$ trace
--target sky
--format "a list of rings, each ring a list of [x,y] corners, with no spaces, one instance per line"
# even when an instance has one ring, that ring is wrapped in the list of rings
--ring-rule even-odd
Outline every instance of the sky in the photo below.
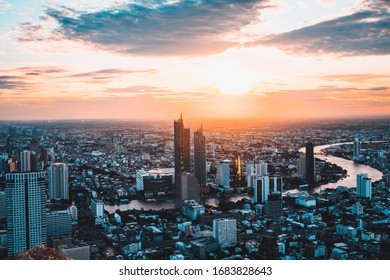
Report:
[[[373,117],[390,115],[390,0],[208,0],[143,0],[139,1],[89,0],[38,0],[32,1],[12,0],[0,0],[0,120],[83,119],[175,119],[182,111],[184,118],[312,119],[317,118]]]

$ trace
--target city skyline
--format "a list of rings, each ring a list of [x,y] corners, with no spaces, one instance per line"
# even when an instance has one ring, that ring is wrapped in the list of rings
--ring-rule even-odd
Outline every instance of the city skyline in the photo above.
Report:
[[[186,119],[217,118],[291,119],[369,117],[389,114],[390,107],[388,31],[389,1],[336,1],[324,0],[302,1],[256,0],[236,1],[232,0],[220,1],[209,0],[195,1],[152,1],[142,2],[101,0],[97,1],[39,1],[29,2],[1,0],[0,8],[0,120],[83,119],[175,119],[180,111],[185,111]]]

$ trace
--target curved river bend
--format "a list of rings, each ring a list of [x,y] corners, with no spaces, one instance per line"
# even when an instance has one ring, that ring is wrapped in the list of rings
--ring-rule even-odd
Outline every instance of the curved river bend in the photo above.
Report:
[[[322,145],[314,147],[314,151],[315,157],[337,165],[348,171],[346,177],[334,183],[329,183],[313,189],[310,191],[315,193],[328,188],[336,188],[339,186],[345,186],[349,188],[356,186],[356,174],[363,173],[367,173],[369,178],[374,182],[382,179],[383,173],[371,167],[353,162],[353,161],[329,155],[326,155],[321,151],[329,147],[344,144],[352,144],[352,142],[345,142],[343,143]],[[105,210],[112,214],[118,209],[122,211],[133,209],[142,210],[140,209],[149,210],[153,210],[170,209],[174,208],[174,202],[149,202],[134,200],[127,204],[117,205],[105,205]],[[218,204],[221,200],[234,202],[242,199],[243,198],[251,198],[247,196],[243,197],[237,196],[227,198],[209,198],[204,200],[204,203],[214,206],[218,206]],[[302,148],[298,150],[304,154],[305,148]],[[291,194],[299,190],[290,190]]]

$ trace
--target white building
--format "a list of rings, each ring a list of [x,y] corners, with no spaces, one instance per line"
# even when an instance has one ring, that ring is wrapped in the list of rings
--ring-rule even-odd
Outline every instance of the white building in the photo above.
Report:
[[[357,180],[356,178],[357,187],[356,192],[358,196],[366,197],[370,199],[371,201],[372,197],[372,183],[371,179],[367,177],[369,175],[361,173],[363,174],[357,174]]]
[[[213,236],[221,246],[230,246],[236,244],[237,240],[237,223],[236,219],[226,218],[221,218],[219,219],[214,219],[213,222]]]
[[[20,153],[20,171],[24,172],[28,172],[31,171],[31,151],[27,150],[25,150]]]
[[[23,252],[32,248],[40,244],[46,244],[47,240],[46,223],[46,201],[45,172],[25,172],[21,173],[6,173],[7,219],[8,254],[10,257],[19,252]]]
[[[360,156],[360,142],[358,138],[356,137],[353,143],[353,160],[359,160]]]

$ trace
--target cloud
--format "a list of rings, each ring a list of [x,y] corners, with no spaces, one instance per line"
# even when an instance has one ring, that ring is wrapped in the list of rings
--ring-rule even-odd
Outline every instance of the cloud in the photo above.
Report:
[[[342,81],[354,83],[374,82],[383,81],[389,81],[390,83],[390,75],[382,74],[371,74],[365,73],[367,74],[351,74],[325,75],[321,76],[322,79],[334,81]]]
[[[137,70],[133,70],[113,69],[102,69],[104,70],[99,70],[90,72],[78,73],[70,75],[67,77],[78,78],[90,78],[93,83],[97,80],[107,80],[112,79],[118,77],[122,75],[133,74],[143,73],[152,74],[157,72],[157,70],[153,69]]]
[[[0,77],[0,89],[7,90],[26,90],[30,84],[25,82],[22,80],[21,80],[19,76],[13,76],[3,75],[1,76]]]
[[[1,14],[8,10],[12,8],[12,5],[1,0],[0,1],[0,14]]]
[[[156,99],[161,99],[168,102],[182,102],[186,101],[189,102],[193,100],[206,100],[211,95],[207,93],[198,92],[194,92],[176,91],[163,87],[149,86],[137,85],[135,86],[130,86],[122,88],[105,88],[105,92],[108,93],[114,94],[114,96],[148,96],[152,97]]]
[[[316,55],[331,54],[351,56],[366,55],[385,55],[390,54],[390,1],[386,0],[373,0],[371,1],[366,1],[361,10],[355,12],[349,15],[344,16],[331,20],[324,21],[317,24],[305,27],[285,33],[271,35],[259,41],[261,45],[274,46],[288,53],[308,55]]]
[[[43,19],[49,18],[54,20],[58,26],[49,35],[45,34],[44,27],[40,24],[36,25],[28,22],[21,26],[25,34],[19,37],[21,41],[59,40],[66,39],[82,42],[97,48],[124,54],[151,55],[203,55],[219,53],[229,48],[241,45],[240,39],[236,35],[246,26],[258,21],[258,16],[268,0],[199,0],[159,1],[155,0],[134,2],[98,11],[84,12],[64,7],[49,7]]]

